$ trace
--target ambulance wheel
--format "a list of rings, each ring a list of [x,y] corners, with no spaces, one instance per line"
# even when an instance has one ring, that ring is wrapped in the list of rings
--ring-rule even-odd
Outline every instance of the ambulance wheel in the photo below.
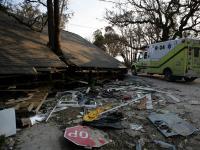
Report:
[[[195,77],[189,77],[191,78],[187,77],[184,77],[184,80],[187,82],[192,82],[196,79],[198,78]]]
[[[164,79],[168,81],[175,81],[174,77],[172,75],[172,71],[169,69],[165,69],[164,72]]]

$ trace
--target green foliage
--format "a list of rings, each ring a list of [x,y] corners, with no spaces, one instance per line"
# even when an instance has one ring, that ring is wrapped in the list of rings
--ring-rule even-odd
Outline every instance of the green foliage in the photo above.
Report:
[[[102,49],[102,50],[106,50],[104,44],[104,36],[102,34],[101,30],[97,29],[99,30],[97,30],[93,33],[94,39],[94,40],[93,44]]]

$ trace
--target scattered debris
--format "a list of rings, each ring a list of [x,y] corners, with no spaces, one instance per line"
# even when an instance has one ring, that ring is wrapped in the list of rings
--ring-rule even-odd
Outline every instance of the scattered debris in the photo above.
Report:
[[[153,109],[152,99],[151,94],[147,94],[146,97],[147,101],[146,102],[146,109],[149,110]]]
[[[174,136],[174,135],[178,135],[187,136],[192,134],[198,130],[190,124],[184,120],[180,118],[175,114],[171,113],[161,114],[155,113],[151,113],[148,117],[150,120],[158,129],[162,133],[167,137]]]
[[[118,109],[131,104],[137,102],[142,99],[146,97],[147,96],[141,96],[143,97],[139,97],[128,102],[115,107],[111,109],[105,111],[99,114],[102,115],[106,113],[118,110]]]
[[[132,148],[136,147],[136,150],[146,149],[149,145],[151,150],[152,144],[147,144],[154,139],[160,139],[153,131],[157,129],[148,125],[147,117],[153,123],[164,136],[169,137],[176,135],[188,136],[198,130],[176,115],[171,113],[167,110],[163,109],[169,102],[173,104],[180,102],[181,101],[170,93],[139,85],[121,81],[116,81],[102,86],[83,87],[79,87],[73,90],[61,92],[58,92],[54,88],[52,92],[41,88],[30,90],[29,89],[22,91],[23,95],[18,96],[15,98],[10,97],[5,101],[6,107],[14,106],[16,110],[16,114],[22,113],[24,117],[18,116],[17,121],[21,121],[22,127],[29,127],[44,120],[47,122],[50,117],[55,118],[50,121],[55,121],[59,124],[61,128],[66,128],[65,133],[64,137],[77,145],[87,148],[100,147],[110,142],[110,140],[107,133],[102,132],[106,130],[113,139],[113,145],[121,144],[120,142],[115,140],[128,135],[134,137],[124,142],[130,144]],[[160,145],[161,148],[175,149],[175,146],[161,141],[154,140],[154,143]],[[189,101],[190,104],[199,105],[198,101]],[[154,109],[157,113],[148,114]],[[76,126],[67,128],[65,127],[74,125],[78,125]],[[50,93],[47,100],[46,100],[48,93]],[[45,106],[40,109],[41,105]],[[32,100],[36,97],[36,101]],[[94,129],[93,127],[97,128],[99,129]],[[54,94],[57,92],[56,96]],[[18,89],[9,89],[14,90]]]
[[[97,107],[97,103],[94,101],[86,101],[82,93],[81,93],[77,91],[64,91],[66,92],[61,92],[57,93],[56,97],[57,101],[57,104],[53,107],[52,111],[51,111],[46,119],[46,123],[48,121],[52,114],[52,113],[64,110],[68,108],[69,107],[76,107],[91,108],[95,108]]]
[[[176,150],[176,149],[175,145],[170,144],[159,140],[154,140],[153,142],[163,148],[169,149],[172,150]]]
[[[98,118],[102,112],[103,112],[110,108],[110,106],[105,106],[103,107],[99,107],[94,110],[92,110],[88,113],[84,115],[83,120],[89,122],[89,121],[93,121],[97,119],[98,119]]]
[[[96,120],[90,121],[89,122],[85,121],[82,123],[85,125],[91,126],[99,128],[106,128],[106,127],[110,128],[121,129],[125,128],[122,123],[123,114],[120,112],[114,112],[103,116]]]
[[[192,105],[200,105],[200,101],[196,101],[198,100],[194,101],[196,100],[191,100],[188,102]]]
[[[86,126],[82,126],[78,125],[78,126],[67,128],[66,129],[64,135],[65,138],[77,145],[82,146],[87,148],[100,147],[104,145],[109,143],[110,141],[108,134],[100,130],[92,128]]]
[[[13,108],[8,108],[10,109],[5,109],[0,111],[0,135],[5,135],[6,137],[16,134],[16,124],[15,109]]]
[[[134,124],[130,124],[130,129],[132,129],[138,131],[142,129],[143,129],[142,125],[136,124],[132,123]]]
[[[14,107],[16,111],[24,110],[28,112],[32,111],[37,112],[39,111],[42,105],[46,99],[48,95],[48,92],[50,87],[41,87],[37,90],[30,90],[32,91],[28,90],[29,91],[24,90],[27,92],[31,91],[30,92],[29,94],[28,92],[28,97],[22,98],[17,98],[19,99],[9,101],[5,103],[5,106],[8,107]],[[13,90],[9,91],[12,92],[12,91]],[[7,92],[9,92],[8,90]]]
[[[166,95],[175,101],[175,102],[179,103],[180,101],[177,97],[173,96],[170,92],[169,94]]]
[[[31,125],[33,125],[42,121],[45,120],[46,116],[45,114],[40,114],[36,115],[32,117],[30,117]]]
[[[136,150],[142,150],[142,146],[140,142],[138,142],[140,141],[136,142]]]
[[[137,106],[137,109],[141,110],[145,110],[146,108],[147,99],[148,98],[144,97]]]

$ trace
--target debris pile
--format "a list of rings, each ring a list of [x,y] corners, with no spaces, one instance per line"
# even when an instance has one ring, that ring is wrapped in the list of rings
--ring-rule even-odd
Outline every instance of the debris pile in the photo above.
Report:
[[[140,83],[132,83],[124,81],[115,81],[102,85],[104,86],[94,86],[89,88],[85,87],[74,89],[74,91],[67,91],[57,94],[57,102],[50,113],[51,119],[62,124],[62,127],[72,128],[82,125],[81,128],[86,127],[91,129],[97,139],[98,135],[95,134],[95,129],[105,134],[107,133],[112,142],[105,142],[110,143],[102,147],[102,149],[116,149],[116,144],[121,148],[134,148],[138,149],[147,148],[154,149],[158,146],[170,149],[176,149],[176,146],[180,143],[180,139],[187,137],[192,134],[197,132],[198,130],[188,122],[182,119],[179,115],[172,112],[168,112],[165,108],[168,104],[173,104],[181,102],[177,97],[168,92],[149,88],[151,87]],[[67,138],[70,141],[80,146],[92,148],[98,146],[94,146],[77,143]],[[85,130],[76,130],[74,133],[84,132],[84,136],[88,134]],[[174,138],[176,136],[178,140],[173,141],[169,138]],[[74,118],[70,115],[73,109]],[[169,139],[166,140],[160,133]],[[129,141],[128,137],[134,138],[130,141]],[[60,105],[64,101],[66,105]],[[55,111],[58,107],[60,111]],[[66,100],[62,100],[64,96]],[[86,139],[82,138],[82,142]],[[67,120],[66,122],[62,120]]]
[[[103,149],[131,149],[136,148],[137,150],[145,148],[148,149],[155,149],[159,147],[170,149],[175,149],[186,144],[182,142],[184,138],[188,138],[189,135],[197,133],[198,130],[180,115],[164,109],[169,104],[173,104],[178,103],[182,100],[168,92],[155,89],[153,89],[149,86],[142,83],[122,81],[115,81],[106,83],[102,86],[82,87],[67,91],[57,92],[55,96],[46,98],[49,92],[49,88],[28,91],[25,98],[9,99],[3,104],[8,108],[1,111],[12,111],[12,113],[4,113],[0,112],[0,118],[6,117],[12,120],[7,122],[12,122],[19,119],[23,126],[31,126],[39,122],[54,122],[60,126],[62,130],[65,130],[64,136],[68,141],[80,146],[87,148],[100,147]],[[8,136],[16,134],[16,127],[13,126],[8,132],[4,133],[0,129],[0,133]],[[1,128],[7,124],[5,120],[4,124],[0,123]],[[34,113],[31,115],[24,116],[23,113],[27,114]],[[16,119],[15,116],[14,109],[16,112]],[[7,130],[2,128],[5,132]]]

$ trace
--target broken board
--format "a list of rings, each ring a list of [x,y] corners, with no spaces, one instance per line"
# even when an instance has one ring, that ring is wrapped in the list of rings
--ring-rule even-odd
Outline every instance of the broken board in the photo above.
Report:
[[[30,94],[31,96],[27,98],[24,98],[16,100],[11,102],[7,102],[5,105],[7,106],[5,107],[14,107],[16,111],[21,110],[26,110],[30,112],[31,111],[38,112],[42,105],[46,99],[48,95],[48,93],[49,87],[40,87],[37,91],[33,92]]]

